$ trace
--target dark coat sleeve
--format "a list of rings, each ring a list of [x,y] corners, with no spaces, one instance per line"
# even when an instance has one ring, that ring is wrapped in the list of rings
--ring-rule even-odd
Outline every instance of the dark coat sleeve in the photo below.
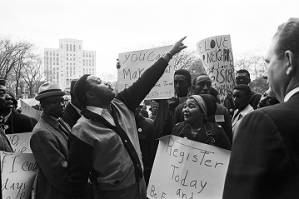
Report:
[[[76,198],[81,199],[86,197],[88,193],[88,177],[92,170],[92,162],[93,148],[89,145],[86,143],[82,141],[72,134],[70,134],[69,139],[69,156],[68,161],[69,159],[68,176],[68,180],[70,191],[72,198]],[[94,173],[92,173],[92,177],[96,177]],[[95,180],[97,179],[93,179],[91,180]]]
[[[129,109],[133,111],[135,111],[135,109],[141,102],[155,85],[162,75],[168,64],[163,58],[161,58],[157,61],[149,68],[143,73],[139,79],[128,88],[119,93],[116,97],[117,98],[124,102]]]
[[[44,131],[38,131],[32,135],[30,142],[30,146],[32,150],[34,156],[41,171],[46,177],[51,185],[56,189],[64,193],[68,193],[67,178],[67,157],[59,151],[59,147],[57,142],[51,133]]]
[[[232,151],[224,188],[223,199],[245,199],[250,198],[254,199],[271,198],[290,198],[288,197],[283,197],[282,191],[284,186],[293,186],[297,183],[290,183],[294,185],[287,184],[293,173],[294,177],[298,171],[295,171],[290,164],[290,156],[288,155],[286,146],[277,127],[273,122],[269,115],[261,111],[255,111],[245,116],[238,129],[237,136],[232,148]]]

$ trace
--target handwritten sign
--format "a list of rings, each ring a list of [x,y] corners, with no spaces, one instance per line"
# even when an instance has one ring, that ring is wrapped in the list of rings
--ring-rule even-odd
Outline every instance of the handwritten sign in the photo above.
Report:
[[[212,86],[218,90],[219,94],[220,100],[223,101],[228,92],[232,92],[233,90],[235,78],[234,77],[234,71],[233,56],[232,52],[230,35],[224,35],[218,36],[208,38],[200,41],[197,45],[201,59],[208,74],[212,81]]]
[[[33,99],[23,99],[21,100],[21,104],[22,114],[24,114],[28,116],[37,119],[35,120],[39,120],[41,113],[41,111],[37,110],[32,107],[33,106],[39,103],[39,102],[32,98]]]
[[[14,152],[29,153],[31,153],[32,152],[30,146],[30,139],[32,135],[32,133],[19,133],[15,134],[8,134],[7,136],[9,140]]]
[[[147,190],[147,196],[151,199],[217,199],[221,199],[224,186],[224,183],[229,161],[230,153],[229,151],[213,146],[174,136],[167,136],[162,138],[161,137],[159,144]]]
[[[27,153],[9,153],[0,151],[1,161],[1,168],[2,190],[2,199],[29,199],[35,177],[36,175],[37,165],[34,159],[33,154]]]
[[[172,46],[166,46],[164,47],[156,48],[124,53],[119,54],[119,60],[121,67],[118,71],[118,75],[117,88],[118,92],[119,92],[133,84],[143,73],[144,71],[152,65],[160,58],[164,56],[170,50]],[[174,96],[174,89],[173,80],[174,72],[180,68],[176,62],[176,56],[174,56],[169,63],[164,73],[154,87],[150,92],[146,98],[147,99],[165,99],[170,98]]]

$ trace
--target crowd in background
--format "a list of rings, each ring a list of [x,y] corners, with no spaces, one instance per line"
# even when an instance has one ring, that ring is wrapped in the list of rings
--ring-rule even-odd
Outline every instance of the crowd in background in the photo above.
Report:
[[[218,90],[212,87],[213,83],[207,74],[201,74],[192,79],[190,73],[183,69],[176,70],[173,77],[175,96],[170,99],[145,101],[150,107],[150,114],[143,101],[146,96],[160,78],[172,57],[186,47],[183,43],[184,38],[178,41],[167,54],[149,67],[134,84],[116,95],[110,85],[93,75],[84,75],[71,83],[71,99],[65,108],[63,96],[66,94],[56,85],[50,82],[42,84],[36,97],[43,111],[39,121],[22,114],[16,110],[16,98],[6,90],[5,81],[0,81],[0,151],[13,151],[5,134],[24,132],[33,132],[30,143],[31,148],[39,168],[36,186],[36,198],[118,198],[123,199],[146,198],[146,186],[149,180],[158,144],[158,138],[168,135],[179,136],[232,151],[231,158],[226,180],[223,198],[298,198],[299,172],[298,141],[299,95],[299,19],[292,19],[280,26],[273,39],[266,61],[269,66],[269,89],[263,94],[254,93],[249,86],[251,81],[249,72],[245,70],[236,71],[235,86],[232,92],[227,94],[223,102],[220,102]],[[277,183],[278,177],[283,184]]]

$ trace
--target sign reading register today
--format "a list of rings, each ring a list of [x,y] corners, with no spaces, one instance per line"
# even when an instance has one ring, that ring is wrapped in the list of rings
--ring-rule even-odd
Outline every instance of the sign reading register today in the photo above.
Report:
[[[179,137],[173,136],[166,136],[161,138],[159,144],[147,190],[147,197],[151,199],[221,199],[223,191],[225,179],[230,157],[230,151],[224,149]]]
[[[169,52],[172,46],[166,46],[162,47],[137,51],[123,53],[119,54],[119,62],[121,67],[118,70],[117,91],[119,92],[133,84],[143,73],[145,70],[155,63],[158,59],[162,57],[168,52]],[[165,99],[169,98],[174,97],[174,91],[173,80],[174,72],[180,68],[175,64],[176,55],[170,61],[164,73],[154,87],[147,96],[146,99]]]

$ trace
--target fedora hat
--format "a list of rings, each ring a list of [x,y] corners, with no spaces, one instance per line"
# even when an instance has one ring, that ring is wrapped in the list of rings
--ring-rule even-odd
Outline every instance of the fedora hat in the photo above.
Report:
[[[35,98],[36,100],[40,100],[48,97],[55,96],[61,96],[65,95],[65,92],[62,91],[57,84],[47,82],[45,83],[44,83],[39,87],[38,94]]]

